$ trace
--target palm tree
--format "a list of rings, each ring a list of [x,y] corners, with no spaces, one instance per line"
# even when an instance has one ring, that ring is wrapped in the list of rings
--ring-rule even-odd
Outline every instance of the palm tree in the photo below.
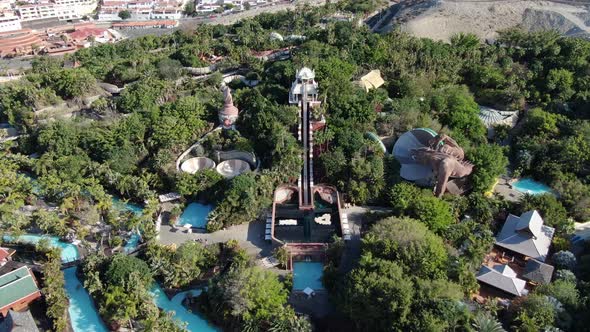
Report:
[[[119,191],[121,195],[129,194],[129,193],[135,186],[135,180],[136,180],[133,176],[129,175],[123,175],[119,180],[119,181],[116,185],[116,186]]]
[[[71,210],[75,208],[74,198],[72,197],[66,197],[62,202],[59,207],[62,214],[66,214]]]
[[[505,332],[505,330],[499,322],[492,315],[487,312],[482,311],[477,314],[474,319],[474,323],[472,324],[475,329],[480,332]]]

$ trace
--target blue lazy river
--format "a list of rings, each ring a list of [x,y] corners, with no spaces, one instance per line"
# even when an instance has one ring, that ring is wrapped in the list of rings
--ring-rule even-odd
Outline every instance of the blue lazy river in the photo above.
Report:
[[[48,236],[34,235],[31,234],[27,235],[22,235],[16,238],[12,236],[6,235],[3,238],[4,241],[11,242],[18,242],[30,244],[35,245],[42,239],[49,239],[49,245],[53,247],[59,247],[61,250],[61,256],[62,262],[70,262],[79,259],[79,254],[78,249],[75,245],[66,242],[60,241],[58,237],[54,236]]]
[[[69,306],[68,310],[71,320],[71,325],[74,332],[107,332],[108,330],[101,319],[93,302],[90,296],[78,279],[76,275],[76,271],[77,267],[71,267],[64,270],[65,284],[65,288],[69,301]]]
[[[189,204],[183,212],[179,219],[178,223],[179,225],[190,224],[196,228],[206,228],[208,217],[209,212],[213,209],[212,205],[206,205],[194,202]]]
[[[539,195],[547,193],[554,194],[551,188],[544,184],[533,180],[528,178],[524,178],[517,181],[512,184],[513,188],[521,192],[530,194],[535,195]]]
[[[140,205],[132,203],[126,203],[118,198],[113,196],[112,200],[113,206],[116,210],[121,211],[128,211],[132,212],[136,215],[138,215],[138,216],[142,214],[143,209]]]
[[[123,249],[125,253],[129,253],[134,251],[137,247],[139,243],[140,237],[140,236],[138,233],[134,232],[127,241]]]
[[[314,290],[320,290],[325,288],[322,283],[323,269],[323,264],[320,262],[293,262],[293,290],[303,290],[308,287]]]
[[[214,332],[218,330],[209,324],[206,320],[197,314],[191,312],[184,307],[182,303],[188,293],[190,293],[194,296],[200,295],[201,291],[200,289],[186,291],[176,294],[170,301],[160,286],[156,284],[150,291],[157,306],[163,310],[168,312],[173,311],[175,314],[174,319],[188,324],[186,329],[191,332]]]

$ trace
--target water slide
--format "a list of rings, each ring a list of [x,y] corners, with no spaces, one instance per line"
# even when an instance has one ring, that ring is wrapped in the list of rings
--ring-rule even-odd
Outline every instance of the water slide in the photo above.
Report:
[[[310,123],[310,119],[307,89],[307,83],[304,82],[302,88],[303,91],[301,105],[301,138],[303,145],[303,166],[301,178],[301,190],[302,200],[301,198],[300,206],[304,208],[313,208],[313,196],[312,192],[313,182],[312,151],[312,127]]]
[[[381,149],[384,153],[387,153],[387,151],[385,146],[381,140],[377,135],[377,134],[370,132],[366,132],[366,134],[365,134],[367,138],[379,144],[379,145]]]

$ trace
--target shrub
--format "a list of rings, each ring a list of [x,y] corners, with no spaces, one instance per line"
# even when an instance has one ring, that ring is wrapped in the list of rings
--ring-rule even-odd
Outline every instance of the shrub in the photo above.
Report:
[[[552,256],[552,259],[557,269],[566,269],[572,271],[575,269],[577,261],[575,256],[572,252],[568,251],[559,251]]]

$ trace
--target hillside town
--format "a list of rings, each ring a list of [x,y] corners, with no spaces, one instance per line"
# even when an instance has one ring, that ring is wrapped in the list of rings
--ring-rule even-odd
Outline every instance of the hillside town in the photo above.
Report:
[[[248,9],[273,5],[282,0],[257,0],[253,1],[235,0],[182,0],[178,1],[160,0],[29,0],[25,1],[7,0],[0,0],[0,57],[14,57],[39,54],[60,55],[72,53],[79,49],[98,44],[116,42],[126,37],[115,30],[140,29],[170,29],[178,27],[181,19],[195,16],[195,19],[204,18],[212,19],[220,15],[230,15]]]

